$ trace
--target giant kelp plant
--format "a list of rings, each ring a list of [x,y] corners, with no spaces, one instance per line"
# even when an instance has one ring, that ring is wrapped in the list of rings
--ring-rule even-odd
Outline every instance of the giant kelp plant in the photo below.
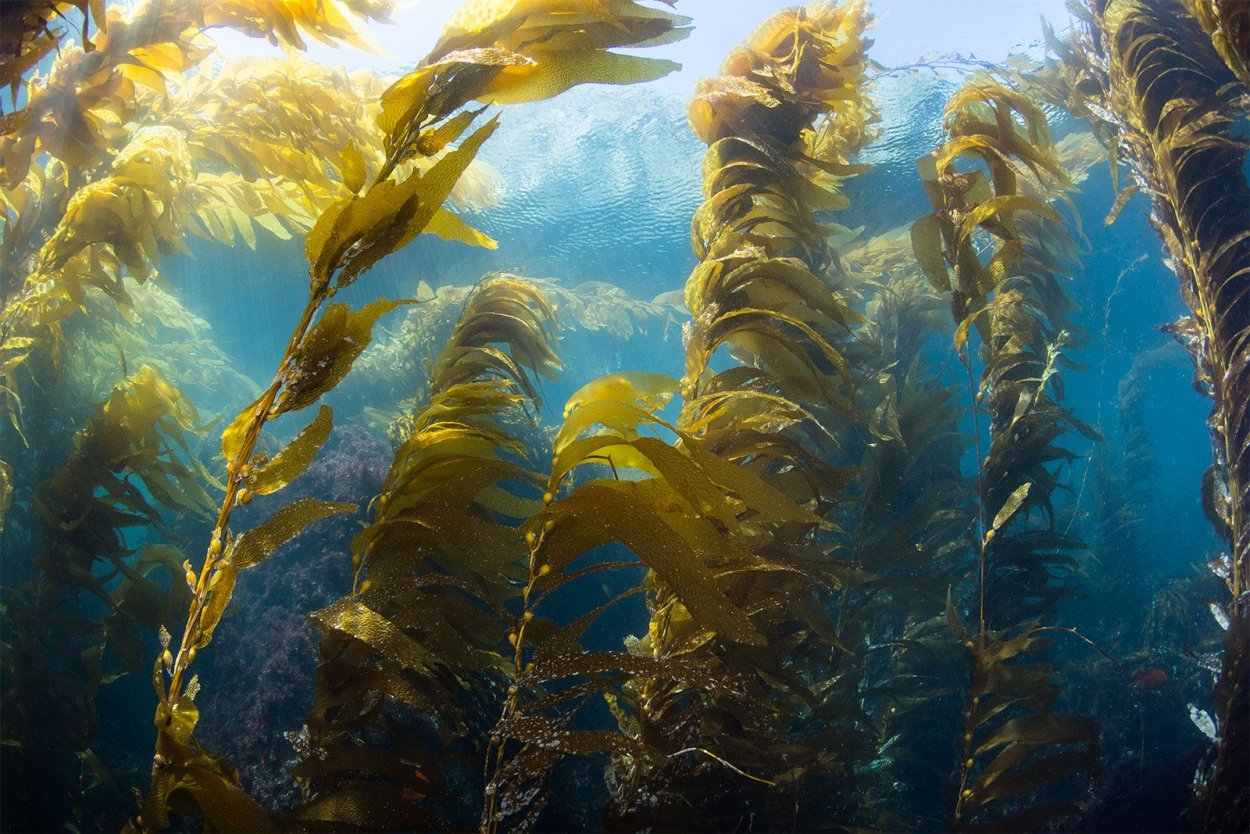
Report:
[[[468,302],[432,373],[426,404],[410,418],[409,429],[377,499],[374,520],[352,540],[353,586],[338,603],[313,615],[323,632],[317,699],[298,744],[304,758],[296,773],[307,793],[300,818],[332,819],[342,823],[389,829],[427,829],[454,819],[458,828],[469,822],[448,788],[470,753],[480,758],[491,712],[498,709],[509,679],[501,650],[511,623],[507,611],[518,595],[523,547],[519,524],[535,503],[516,491],[534,479],[524,466],[525,450],[517,435],[536,396],[529,374],[550,374],[559,366],[550,346],[553,311],[541,291],[516,279],[500,278],[482,286]],[[433,801],[446,806],[439,816],[430,816]],[[419,715],[431,716],[433,726],[425,726]]]
[[[912,225],[916,257],[937,289],[950,293],[956,345],[972,386],[975,357],[984,363],[973,409],[978,464],[975,626],[965,626],[951,601],[946,614],[972,657],[960,784],[954,815],[956,825],[987,814],[995,827],[1028,828],[1076,809],[1070,805],[1019,807],[1018,799],[1068,775],[1097,768],[1097,725],[1086,717],[1049,712],[1058,690],[1048,681],[1054,668],[1044,659],[1048,626],[1078,564],[1071,553],[1082,545],[1056,528],[1054,500],[1062,485],[1057,464],[1075,456],[1057,443],[1069,427],[1094,435],[1060,403],[1062,350],[1074,339],[1068,317],[1072,306],[1059,277],[1072,268],[1067,235],[1052,201],[1070,181],[1058,162],[1044,113],[1023,94],[990,79],[973,79],[946,104],[947,142],[919,165],[934,212]],[[989,417],[988,447],[982,456],[977,416],[982,403]],[[971,171],[957,167],[956,160],[976,161]],[[973,357],[972,332],[979,333],[980,349]],[[989,245],[975,237],[988,234]]]
[[[620,812],[629,825],[724,826],[753,807],[784,807],[822,780],[849,773],[849,763],[831,751],[863,747],[862,725],[851,719],[852,693],[835,683],[841,664],[823,659],[822,639],[835,631],[826,602],[855,573],[832,547],[830,514],[850,473],[830,466],[838,423],[854,415],[853,379],[839,347],[856,316],[835,290],[840,272],[830,240],[837,228],[816,218],[816,212],[846,208],[837,180],[857,171],[849,162],[865,142],[875,113],[863,95],[865,7],[852,3],[781,12],[766,21],[726,59],[720,76],[702,81],[690,106],[691,125],[709,147],[704,159],[704,202],[694,215],[691,240],[700,262],[685,283],[686,304],[693,319],[686,336],[685,374],[681,382],[680,444],[719,480],[747,471],[760,480],[755,501],[739,486],[731,515],[722,517],[724,544],[706,554],[728,599],[744,613],[751,640],[707,626],[665,575],[657,573],[647,596],[652,624],[637,649],[664,660],[697,658],[728,680],[742,678],[738,691],[691,692],[682,680],[649,679],[631,689],[630,732],[671,754],[661,769],[646,760],[617,761]],[[712,358],[724,348],[738,363],[713,371]],[[740,768],[757,775],[746,782]]]
[[[1194,387],[1214,400],[1210,421],[1214,461],[1203,479],[1204,510],[1232,552],[1218,559],[1217,570],[1230,592],[1223,670],[1216,691],[1216,708],[1221,734],[1210,779],[1202,792],[1202,827],[1242,829],[1250,824],[1250,801],[1245,792],[1250,770],[1244,751],[1250,743],[1250,621],[1246,603],[1250,566],[1250,233],[1244,221],[1250,209],[1250,190],[1245,175],[1246,68],[1247,16],[1240,3],[1198,2],[1189,4],[1196,16],[1177,15],[1173,4],[1140,0],[1113,1],[1084,7],[1085,29],[1060,46],[1073,112],[1088,117],[1135,179],[1125,191],[1140,189],[1151,198],[1151,217],[1191,313],[1169,327],[1191,356],[1196,368]]]
[[[982,61],[945,103],[940,145],[917,162],[928,212],[910,224],[863,239],[848,219],[872,201],[880,174],[860,161],[881,130],[877,82],[906,72],[870,60],[867,0],[816,3],[772,14],[698,86],[687,109],[703,144],[703,201],[691,220],[693,267],[681,292],[630,300],[618,287],[502,272],[450,287],[433,274],[379,298],[365,274],[425,234],[477,248],[499,245],[467,212],[498,204],[506,176],[476,158],[503,120],[488,109],[556,97],[581,84],[634,84],[665,76],[678,65],[620,50],[680,41],[690,23],[661,0],[473,0],[449,20],[434,48],[400,78],[326,67],[299,55],[309,40],[368,47],[367,25],[391,13],[389,0],[150,0],[122,11],[102,0],[26,0],[1,6],[0,79],[12,87],[12,111],[0,115],[0,373],[7,422],[0,491],[5,539],[0,649],[1,828],[154,830],[1032,830],[1086,825],[1123,798],[1098,783],[1134,771],[1144,792],[1145,700],[1170,685],[1164,669],[1143,667],[1128,682],[1116,653],[1148,656],[1113,617],[1164,624],[1178,633],[1168,651],[1199,675],[1218,669],[1213,720],[1191,701],[1180,718],[1218,740],[1198,772],[1190,827],[1245,830],[1250,231],[1245,183],[1246,13],[1228,0],[1099,0],[1076,7],[1080,28],[1065,42],[1047,31],[1060,62],[990,67]],[[1208,609],[1225,630],[1223,659],[1208,658],[1197,583],[1173,583],[1151,610],[1099,611],[1105,648],[1076,627],[1082,596],[1149,605],[1143,593],[1103,594],[1089,579],[1139,569],[1152,484],[1139,373],[1124,389],[1123,450],[1100,451],[1087,499],[1084,448],[1107,441],[1077,415],[1074,352],[1088,341],[1074,297],[1094,282],[1083,268],[1079,185],[1098,147],[1056,107],[1085,119],[1135,180],[1111,202],[1108,224],[1143,190],[1192,314],[1168,328],[1184,344],[1211,399],[1215,459],[1201,487],[1206,513],[1232,551],[1211,564],[1232,594]],[[308,670],[302,722],[260,730],[285,737],[297,754],[272,766],[294,785],[281,800],[244,777],[204,729],[235,718],[217,706],[274,682],[224,680],[211,656],[257,578],[282,588],[283,574],[262,565],[308,528],[337,515],[355,535],[317,543],[333,586],[318,601],[295,600],[316,631],[290,661]],[[254,250],[302,236],[308,280],[259,386],[229,365],[165,271],[170,260],[209,244]],[[629,346],[651,324],[683,330],[677,374],[622,369],[591,379],[560,334],[602,332]],[[353,419],[393,442],[385,477],[348,501],[324,469]],[[286,56],[222,61],[205,32],[223,27],[282,46]],[[115,702],[154,703],[155,749]],[[1140,726],[1141,747],[1126,769],[1119,749],[1102,749],[1099,721],[1119,746]],[[553,416],[545,387],[573,392]]]

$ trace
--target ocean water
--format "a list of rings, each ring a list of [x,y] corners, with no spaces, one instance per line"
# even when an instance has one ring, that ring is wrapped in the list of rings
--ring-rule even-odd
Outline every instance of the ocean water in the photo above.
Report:
[[[514,673],[512,648],[468,615],[437,632],[414,606],[411,627],[451,658],[487,652],[501,660],[476,676],[434,663],[402,667],[418,690],[423,675],[458,695],[454,704],[376,696],[350,743],[403,770],[320,772],[300,729],[353,707],[323,707],[331,687],[318,674],[338,650],[309,616],[345,599],[372,605],[353,578],[353,539],[384,511],[377,500],[405,433],[402,419],[427,405],[431,370],[472,298],[501,274],[532,282],[554,300],[558,375],[533,377],[537,397],[509,427],[520,444],[502,455],[541,477],[500,482],[536,513],[568,398],[600,376],[637,372],[683,377],[692,324],[680,292],[700,260],[691,246],[691,219],[703,201],[705,145],[691,129],[686,110],[696,79],[783,2],[680,3],[697,34],[654,52],[692,65],[661,81],[621,87],[583,84],[545,101],[489,108],[501,121],[476,158],[493,194],[456,211],[498,243],[489,249],[421,234],[333,297],[357,309],[382,297],[418,301],[382,316],[350,373],[317,401],[334,409],[333,429],[309,466],[281,491],[237,506],[229,526],[237,536],[299,499],[352,503],[354,509],[317,522],[240,576],[224,618],[195,663],[198,741],[278,827],[305,830],[419,830],[478,826],[491,752],[519,750],[493,740]],[[985,22],[1002,4],[941,1],[940,27],[916,4],[882,2],[865,90],[880,114],[875,136],[854,159],[872,167],[838,184],[849,207],[820,216],[851,231],[834,241],[845,270],[820,279],[861,318],[838,334],[862,403],[840,418],[814,401],[796,401],[829,427],[798,432],[824,465],[849,469],[804,543],[849,572],[838,589],[800,582],[769,604],[781,610],[807,592],[832,630],[780,629],[786,640],[747,650],[713,641],[708,652],[734,674],[712,695],[683,679],[663,731],[642,739],[669,757],[623,792],[605,773],[620,771],[622,748],[606,743],[545,762],[536,830],[948,830],[957,821],[971,665],[946,612],[975,623],[978,549],[977,474],[989,440],[988,421],[956,352],[949,300],[925,283],[907,244],[907,227],[932,210],[915,163],[943,142],[943,107],[980,64],[1042,51],[1034,11],[1044,11],[1062,32],[1070,23],[1061,5],[1013,10],[996,27]],[[153,772],[153,669],[163,682],[157,621],[179,641],[187,608],[181,559],[199,573],[227,478],[220,435],[273,379],[310,286],[302,230],[283,241],[259,229],[255,248],[185,235],[185,250],[161,253],[158,278],[140,286],[128,275],[133,307],[125,316],[96,288],[11,378],[22,413],[0,436],[14,486],[0,541],[3,760],[0,766],[0,831],[118,830],[134,819]],[[1201,484],[1211,461],[1210,400],[1194,389],[1192,360],[1163,326],[1189,314],[1139,193],[1109,226],[1103,222],[1116,198],[1105,150],[1086,138],[1086,166],[1062,211],[1079,253],[1062,284],[1073,300],[1060,403],[1101,438],[1068,429],[1057,442],[1073,454],[1044,467],[1057,485],[1048,507],[1026,508],[1027,525],[1079,539],[1070,568],[1049,580],[1063,591],[1035,624],[1053,628],[1036,650],[1055,691],[1039,713],[1088,716],[1098,727],[1092,762],[1004,802],[1014,810],[1060,802],[1067,810],[1034,830],[1163,831],[1192,829],[1193,779],[1212,744],[1201,726],[1213,703],[1226,590],[1206,565],[1229,548],[1204,515]],[[174,454],[208,498],[200,508],[164,501],[135,466],[83,442],[114,388],[147,365],[159,371],[197,411]],[[624,595],[577,636],[587,657],[639,652],[663,591],[640,547],[609,534],[577,566],[623,563],[565,583],[544,600],[538,619],[563,626]],[[875,476],[886,439],[870,428],[883,383],[910,377],[950,389],[942,436],[908,438],[913,449],[931,439],[944,462],[912,465],[879,520]],[[880,285],[923,287],[927,314],[913,365],[888,365],[869,335]],[[647,679],[618,657],[618,666],[580,674],[587,693],[561,729],[627,734],[603,691],[636,708],[627,679]],[[411,42],[422,51],[375,65],[387,80],[415,64],[454,5],[417,4],[425,18],[397,15],[402,32],[376,27],[388,46]],[[120,512],[144,503],[156,518],[56,518],[48,491],[60,476]],[[392,796],[370,816],[299,817],[354,778]],[[554,498],[557,509],[586,483],[645,481],[656,469],[583,465]],[[115,593],[149,546],[178,548],[178,556],[129,599]],[[275,456],[312,418],[312,409],[267,424],[257,449]],[[524,570],[499,584],[516,592],[490,614],[515,630],[524,616]],[[676,395],[644,432],[676,448],[683,397]],[[414,543],[415,572],[478,583],[474,570],[425,557]],[[173,793],[173,830],[198,829],[205,799]],[[1045,108],[1056,141],[1076,141],[1090,125],[1055,106]],[[916,526],[905,514],[956,482],[944,516]],[[475,504],[473,520],[513,527],[522,565],[521,518]],[[863,253],[893,235],[903,248],[884,274]],[[6,250],[6,304],[33,267]],[[771,751],[759,749],[752,719],[765,714],[782,729]],[[571,684],[524,680],[521,695],[535,703]],[[728,565],[737,545],[726,536],[723,549],[695,548],[711,565]],[[77,457],[102,456],[96,484],[66,465]],[[751,363],[738,348],[712,356],[713,372]],[[940,534],[964,543],[939,555],[916,542]],[[220,37],[219,71],[247,38]],[[321,49],[309,54],[355,70],[359,59]],[[890,69],[923,52],[937,68]],[[1004,585],[995,611],[1024,604]],[[433,502],[430,529],[456,509]],[[621,525],[646,532],[645,518],[623,514]],[[445,642],[458,633],[473,651],[452,651]]]

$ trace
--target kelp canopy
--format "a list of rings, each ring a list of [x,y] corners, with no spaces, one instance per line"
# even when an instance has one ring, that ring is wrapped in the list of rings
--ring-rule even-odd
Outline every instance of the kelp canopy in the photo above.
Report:
[[[871,34],[884,0],[831,0],[772,11],[678,102],[645,86],[675,73],[701,4],[680,15],[670,0],[469,0],[396,76],[316,62],[310,45],[377,50],[378,27],[405,14],[388,0],[24,0],[0,5],[0,108],[0,401],[5,412],[0,467],[0,829],[165,831],[934,830],[1245,829],[1250,822],[1250,565],[1250,186],[1246,185],[1248,15],[1232,0],[1101,0],[1072,4],[1069,28],[1044,27],[1047,54],[990,62],[948,55],[893,69],[876,59]],[[539,279],[510,252],[535,200],[513,148],[541,157],[539,179],[566,175],[553,132],[631,121],[585,155],[604,169],[576,171],[621,198],[620,240],[652,226],[691,242],[685,260],[639,264],[636,286],[602,282],[613,239]],[[691,186],[680,229],[636,211],[635,195],[660,184],[610,167],[614,144],[659,140]],[[1211,413],[1179,426],[1178,346]],[[228,58],[211,37],[225,30],[281,48],[281,57]],[[1175,305],[1149,308],[1135,270],[1180,281]],[[1206,430],[1211,465],[1182,478]],[[237,345],[221,335],[232,317],[257,329]]]

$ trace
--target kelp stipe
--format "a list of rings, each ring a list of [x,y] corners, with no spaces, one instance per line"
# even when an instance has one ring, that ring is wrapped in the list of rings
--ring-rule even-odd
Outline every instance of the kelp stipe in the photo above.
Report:
[[[1250,188],[1245,177],[1246,145],[1244,138],[1246,87],[1244,40],[1245,12],[1232,3],[1192,2],[1197,21],[1178,4],[1159,0],[1113,0],[1077,7],[1087,24],[1065,44],[1054,44],[1064,61],[1072,112],[1090,118],[1120,161],[1128,164],[1138,187],[1151,198],[1151,223],[1161,237],[1169,264],[1179,279],[1182,297],[1193,313],[1169,327],[1196,363],[1195,388],[1213,399],[1210,426],[1214,461],[1202,484],[1203,504],[1218,533],[1229,542],[1231,553],[1217,569],[1230,593],[1223,668],[1214,697],[1220,735],[1212,773],[1203,775],[1193,825],[1212,830],[1243,830],[1250,824],[1250,803],[1244,787],[1250,782],[1250,763],[1243,754],[1250,745],[1250,491],[1250,255],[1250,233],[1244,221],[1250,209]]]
[[[542,291],[519,279],[494,278],[473,293],[434,369],[425,406],[410,417],[410,434],[398,449],[375,506],[375,519],[352,540],[353,587],[342,600],[312,615],[322,632],[316,700],[303,731],[292,738],[303,759],[294,774],[304,787],[304,801],[295,816],[301,821],[389,830],[467,827],[480,815],[471,791],[452,792],[448,783],[472,782],[489,724],[510,684],[506,637],[523,573],[521,521],[532,512],[536,486],[515,430],[528,423],[527,407],[537,401],[531,377],[553,374],[559,365],[552,351],[554,312]],[[433,716],[432,727],[419,715]]]
[[[1021,808],[1019,803],[1053,782],[1079,772],[1093,773],[1098,765],[1097,725],[1085,716],[1053,714],[1048,710],[1059,689],[1048,682],[1052,668],[1044,659],[1046,622],[1068,590],[1065,579],[1078,565],[1071,552],[1083,545],[1055,529],[1052,496],[1061,486],[1058,467],[1075,455],[1055,443],[1070,429],[1097,437],[1061,404],[1060,353],[1072,342],[1071,303],[1059,279],[1069,273],[1071,248],[1059,214],[1050,204],[1070,182],[1058,162],[1043,111],[1025,95],[987,78],[974,78],[952,97],[946,108],[947,143],[918,163],[934,212],[912,225],[913,243],[918,261],[936,287],[951,294],[956,347],[967,370],[970,392],[975,389],[974,417],[982,400],[990,418],[988,451],[978,462],[977,565],[973,574],[975,625],[964,626],[953,599],[948,597],[947,618],[970,654],[971,674],[954,819],[956,826],[985,825],[1000,829],[1031,828],[1077,810],[1066,802]],[[978,385],[973,380],[972,331],[978,332],[984,370]],[[984,263],[976,243],[985,234],[991,254]],[[972,171],[959,170],[956,159],[977,163]]]
[[[119,384],[75,436],[73,452],[51,478],[37,486],[34,497],[43,543],[36,556],[37,578],[6,591],[2,706],[5,716],[3,767],[14,792],[5,798],[6,824],[33,830],[56,827],[65,821],[41,817],[56,811],[32,798],[48,795],[36,781],[63,771],[64,760],[76,755],[102,785],[114,782],[116,763],[109,751],[94,751],[99,720],[95,699],[102,686],[146,667],[144,637],[154,638],[189,602],[185,556],[172,545],[152,542],[137,549],[127,545],[127,530],[144,526],[169,536],[166,520],[177,512],[207,517],[213,500],[201,484],[211,480],[189,447],[201,427],[194,407],[152,367],[144,366]],[[80,796],[72,808],[79,826],[100,824],[90,811],[91,798]],[[60,726],[64,744],[51,742],[44,736],[48,726]],[[69,795],[72,787],[55,783]]]

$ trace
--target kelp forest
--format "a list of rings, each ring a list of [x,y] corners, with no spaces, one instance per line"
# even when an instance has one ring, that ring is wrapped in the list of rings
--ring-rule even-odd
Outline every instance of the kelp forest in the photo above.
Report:
[[[1062,18],[1035,21],[1035,47],[997,61],[938,51],[903,66],[876,57],[906,6],[879,0],[723,3],[713,15],[743,19],[746,39],[714,56],[720,71],[671,90],[713,7],[670,0],[467,0],[392,72],[322,62],[314,55],[369,52],[403,6],[388,0],[5,0],[0,6],[0,418],[0,831],[1250,831],[1250,6],[1243,0],[1069,0]],[[944,4],[961,27],[991,28],[997,2]]]

